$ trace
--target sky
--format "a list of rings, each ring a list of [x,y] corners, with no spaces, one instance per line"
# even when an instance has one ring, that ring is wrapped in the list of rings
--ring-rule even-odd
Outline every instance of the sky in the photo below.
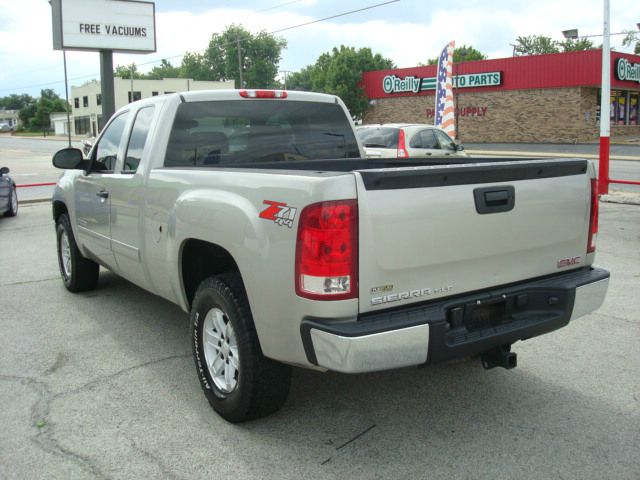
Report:
[[[418,0],[400,0],[359,12],[277,33],[289,44],[282,54],[279,70],[296,71],[315,62],[320,55],[341,44],[358,48],[367,47],[393,60],[398,67],[411,67],[437,56],[445,44],[452,40],[458,45],[470,45],[492,58],[510,57],[517,36],[543,35],[562,41],[562,30],[577,28],[581,36],[602,34],[603,0],[450,0],[446,1]],[[252,32],[270,32],[382,3],[389,0],[248,0],[155,0],[157,52],[149,54],[114,54],[114,66],[135,62],[144,73],[165,58],[178,67],[184,52],[201,52],[206,48],[213,33],[219,33],[232,23],[241,24]],[[25,93],[38,97],[42,88],[51,88],[64,97],[63,52],[53,50],[51,8],[47,0],[0,0],[0,96]],[[67,52],[67,68],[70,85],[80,85],[92,79],[99,79],[99,54],[92,52]],[[636,0],[610,0],[611,33],[637,29],[640,18],[640,2]],[[622,48],[623,35],[611,37],[611,46],[620,51],[630,52],[632,48]],[[601,44],[601,37],[592,38],[596,45]]]

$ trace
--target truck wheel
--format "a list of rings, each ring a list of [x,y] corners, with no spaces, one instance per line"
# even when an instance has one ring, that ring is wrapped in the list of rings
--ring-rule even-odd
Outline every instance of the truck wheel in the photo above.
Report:
[[[17,196],[16,187],[17,186],[13,185],[10,195],[9,200],[9,210],[3,214],[6,217],[15,217],[18,212],[18,201]]]
[[[78,248],[74,238],[69,218],[67,214],[62,214],[58,219],[56,225],[57,245],[58,261],[61,274],[65,287],[72,292],[80,292],[95,289],[97,285],[99,273],[99,265],[91,260],[83,257]]]
[[[286,400],[290,385],[291,367],[268,359],[262,354],[242,280],[238,272],[208,278],[199,285],[192,306],[190,318],[192,327],[194,360],[202,388],[211,406],[226,420],[234,423],[264,417],[280,409]]]

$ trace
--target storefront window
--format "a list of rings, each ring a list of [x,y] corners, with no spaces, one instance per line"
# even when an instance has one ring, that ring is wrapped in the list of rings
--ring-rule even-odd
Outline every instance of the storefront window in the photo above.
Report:
[[[630,94],[629,115],[629,125],[640,125],[639,116],[639,108],[640,94]]]
[[[610,100],[610,119],[611,125],[640,125],[639,112],[640,93],[618,90],[612,90]]]

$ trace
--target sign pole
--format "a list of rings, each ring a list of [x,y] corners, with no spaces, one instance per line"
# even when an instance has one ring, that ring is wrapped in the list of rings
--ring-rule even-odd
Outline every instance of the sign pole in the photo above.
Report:
[[[66,52],[67,51],[63,50],[64,73],[65,75],[65,89],[66,103],[67,125],[68,145],[70,149],[72,147],[71,138],[71,132],[70,125],[71,127],[70,115],[71,105],[69,102],[69,92],[67,72]]]
[[[102,107],[103,125],[105,125],[114,113],[115,111],[114,79],[113,72],[113,51],[109,50],[100,50],[100,67],[101,81],[102,103]]]
[[[609,10],[609,0],[603,0],[604,7],[603,32],[602,61],[601,103],[600,110],[600,137],[598,189],[599,194],[608,194],[609,188],[609,168],[610,146],[610,80],[611,76],[610,67],[610,31],[609,23],[610,19]]]

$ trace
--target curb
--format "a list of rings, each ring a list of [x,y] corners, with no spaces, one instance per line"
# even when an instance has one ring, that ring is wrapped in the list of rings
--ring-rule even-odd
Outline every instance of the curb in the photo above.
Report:
[[[640,193],[620,192],[613,192],[608,194],[599,196],[602,202],[611,203],[623,204],[634,205],[640,205]]]
[[[51,202],[52,198],[36,198],[32,199],[18,200],[18,205],[26,205],[44,203]]]

